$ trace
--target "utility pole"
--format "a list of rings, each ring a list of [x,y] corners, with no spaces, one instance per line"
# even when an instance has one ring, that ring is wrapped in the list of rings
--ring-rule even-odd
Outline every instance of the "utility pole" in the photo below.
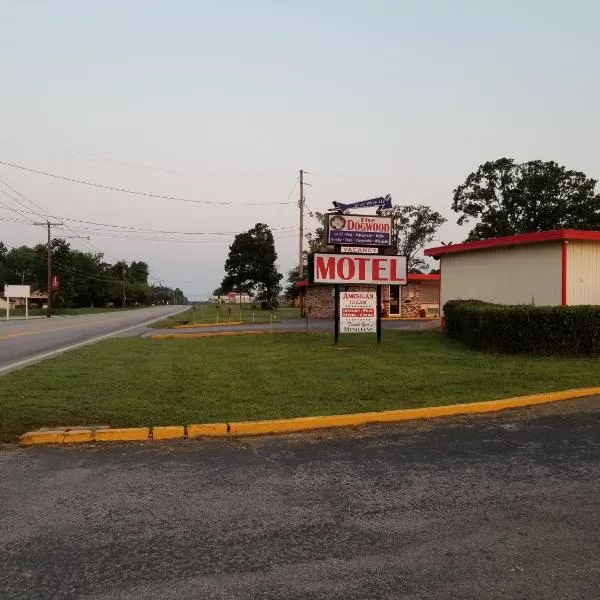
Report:
[[[299,170],[299,200],[298,204],[299,208],[299,261],[298,266],[299,274],[299,278],[302,279],[304,275],[303,245],[304,233],[304,170]]]
[[[126,304],[126,267],[127,263],[126,263],[125,259],[123,259],[122,264],[122,274],[123,278],[122,285],[122,308],[125,308]]]
[[[47,293],[48,297],[47,302],[47,310],[46,314],[47,318],[51,318],[52,302],[52,258],[51,235],[51,226],[61,226],[63,223],[53,223],[49,221],[40,223],[34,223],[34,225],[43,226],[47,226]]]

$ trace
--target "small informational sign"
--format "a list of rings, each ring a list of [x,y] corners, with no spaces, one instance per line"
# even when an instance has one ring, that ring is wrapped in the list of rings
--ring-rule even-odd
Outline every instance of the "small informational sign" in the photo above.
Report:
[[[53,276],[51,282],[52,289],[53,291],[57,291],[59,289],[60,285],[60,280],[58,276]]]
[[[405,285],[407,281],[407,262],[404,256],[338,254],[316,253],[312,256],[310,275],[311,283],[319,284],[366,285]]]
[[[29,285],[4,285],[4,294],[5,298],[15,298],[19,299],[24,298],[29,298],[31,294],[31,289]]]
[[[341,253],[360,254],[378,254],[379,250],[377,247],[365,247],[345,246],[341,246]]]
[[[392,240],[392,218],[387,216],[357,215],[335,214],[328,214],[328,245],[340,245],[365,246],[386,247],[391,246]]]
[[[345,291],[340,293],[340,333],[376,333],[377,329],[377,316],[376,291]]]

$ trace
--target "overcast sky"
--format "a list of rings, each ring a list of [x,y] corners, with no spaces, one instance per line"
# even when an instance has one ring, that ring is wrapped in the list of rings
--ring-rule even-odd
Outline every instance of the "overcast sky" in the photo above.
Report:
[[[579,0],[467,0],[304,0],[213,0],[104,0],[0,0],[0,161],[110,186],[215,203],[190,203],[132,195],[70,183],[0,165],[0,179],[54,216],[124,226],[182,232],[238,232],[264,221],[274,229],[281,271],[287,271],[297,260],[297,170],[308,170],[307,206],[312,210],[327,210],[333,200],[350,202],[390,193],[395,204],[428,204],[450,219],[440,232],[440,240],[458,242],[466,236],[450,209],[452,190],[481,163],[501,157],[553,160],[599,178],[600,102],[600,2]],[[152,280],[181,287],[190,298],[202,299],[220,283],[231,235],[182,236],[129,231],[65,221],[72,229],[56,229],[62,235],[90,235],[92,240],[70,239],[74,248],[102,250],[109,261],[140,259],[150,263]],[[0,220],[0,238],[9,246],[42,242],[46,232],[31,225]],[[20,211],[42,212],[0,184],[13,198],[0,194],[0,219],[38,220],[42,217]]]

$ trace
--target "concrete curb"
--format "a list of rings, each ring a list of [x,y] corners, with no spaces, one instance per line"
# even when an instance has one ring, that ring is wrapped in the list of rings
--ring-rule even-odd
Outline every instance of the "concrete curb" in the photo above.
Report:
[[[206,323],[188,324],[178,325],[173,327],[173,329],[189,329],[205,327],[221,327],[242,325],[242,322],[224,322],[222,323]]]
[[[189,333],[158,334],[150,336],[150,340],[170,340],[193,339],[210,337],[229,336],[254,335],[269,334],[298,334],[307,335],[304,330],[277,329],[275,330],[265,329],[259,330],[246,330],[224,331]],[[309,333],[330,333],[329,331],[313,329]]]
[[[600,386],[510,398],[499,400],[420,408],[349,414],[256,421],[224,423],[194,424],[185,426],[165,426],[116,429],[102,428],[97,430],[84,428],[61,430],[44,430],[27,432],[18,439],[21,445],[63,444],[104,441],[118,442],[211,437],[230,437],[275,434],[298,431],[363,425],[368,424],[428,419],[445,416],[451,416],[493,412],[514,408],[520,408],[595,395],[600,395]]]

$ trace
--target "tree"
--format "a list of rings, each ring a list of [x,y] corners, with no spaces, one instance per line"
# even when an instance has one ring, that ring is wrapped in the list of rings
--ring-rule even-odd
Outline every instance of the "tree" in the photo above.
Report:
[[[297,282],[302,280],[299,275],[299,270],[298,265],[289,270],[287,280],[287,285],[284,292],[286,298],[291,301],[295,299],[299,294],[299,289],[295,285]]]
[[[441,214],[424,205],[398,205],[389,210],[382,211],[382,214],[392,216],[392,245],[397,255],[406,256],[408,272],[419,273],[428,268],[427,262],[417,254],[422,251],[424,247],[433,241],[439,228],[446,220]]]
[[[278,304],[278,297],[282,275],[277,272],[276,265],[277,254],[275,250],[272,232],[268,226],[258,222],[255,227],[246,232],[236,235],[229,249],[229,254],[225,264],[226,274],[221,285],[222,291],[226,293],[233,291],[241,293],[249,293],[257,292],[257,298],[263,308],[275,308]]]
[[[475,219],[480,220],[469,233],[467,241],[539,231],[567,228],[580,229],[600,229],[600,196],[595,193],[596,180],[587,177],[584,173],[567,169],[553,161],[545,162],[537,160],[519,164],[508,158],[502,158],[493,162],[486,162],[466,178],[465,183],[457,187],[453,193],[452,211],[460,214],[457,223],[461,225]]]
[[[395,254],[407,256],[407,269],[412,272],[418,272],[429,267],[423,258],[416,256],[426,245],[433,241],[439,228],[446,220],[441,214],[424,205],[400,205],[388,210],[382,211],[382,215],[392,216],[392,247]],[[310,252],[317,252],[327,246],[326,231],[326,222],[327,214],[315,213],[313,215],[320,224],[313,233],[306,234]]]
[[[147,263],[140,261],[133,261],[129,268],[128,274],[130,282],[135,282],[142,283],[146,284],[148,280],[149,274],[149,268]]]
[[[327,221],[328,213],[310,212],[309,215],[317,221],[318,225],[314,232],[310,232],[305,235],[308,245],[308,252],[312,253],[321,251],[327,247]]]

